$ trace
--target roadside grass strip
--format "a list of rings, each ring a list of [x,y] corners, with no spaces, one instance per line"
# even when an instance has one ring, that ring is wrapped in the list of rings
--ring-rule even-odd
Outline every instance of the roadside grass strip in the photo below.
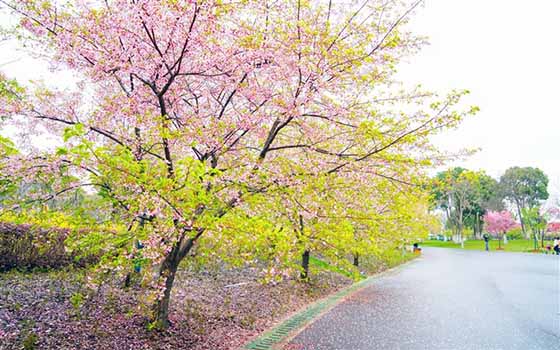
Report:
[[[415,260],[414,259],[395,267],[387,270],[362,280],[347,287],[334,294],[309,305],[306,308],[290,317],[277,326],[265,332],[257,338],[246,344],[242,349],[261,350],[271,350],[276,345],[281,343],[286,340],[296,331],[304,327],[318,316],[332,308],[342,299],[359,290],[371,285],[378,278],[391,272],[395,272]]]
[[[322,270],[334,272],[355,280],[361,280],[366,278],[362,276],[356,271],[352,272],[342,268],[333,265],[321,259],[317,258],[313,256],[310,256],[310,264]]]
[[[494,239],[489,242],[489,251],[516,252],[535,252],[535,245],[534,240],[530,239],[531,240],[523,239],[509,240],[507,244],[501,243],[499,246],[498,240]],[[449,241],[428,240],[420,243],[420,247],[430,247],[447,248],[462,249],[460,244]],[[464,242],[464,250],[475,250],[484,251],[485,249],[484,241],[480,240],[468,240]],[[547,250],[541,247],[542,243],[540,240],[537,244],[537,250],[543,253],[547,253]],[[552,246],[552,241],[545,241],[544,246]],[[501,250],[497,249],[501,246]]]

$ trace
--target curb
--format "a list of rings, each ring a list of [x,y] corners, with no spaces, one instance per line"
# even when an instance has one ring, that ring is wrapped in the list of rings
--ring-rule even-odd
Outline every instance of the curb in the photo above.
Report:
[[[313,303],[283,321],[278,325],[260,335],[246,344],[240,349],[251,350],[272,350],[274,346],[286,341],[299,330],[313,321],[316,317],[333,308],[344,298],[370,285],[379,278],[390,273],[396,272],[413,262],[419,260],[415,257],[407,262],[369,277],[320,300]]]

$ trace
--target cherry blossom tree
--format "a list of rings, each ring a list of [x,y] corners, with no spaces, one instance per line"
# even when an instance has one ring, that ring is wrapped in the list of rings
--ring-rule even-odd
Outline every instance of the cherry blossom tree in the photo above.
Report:
[[[127,0],[62,1],[52,0],[0,0],[20,20],[14,35],[56,70],[72,71],[77,84],[70,86],[53,82],[17,82],[3,75],[0,81],[0,114],[28,133],[57,135],[59,144],[53,149],[42,149],[3,158],[3,175],[28,183],[39,177],[51,177],[52,194],[35,193],[28,203],[44,201],[79,188],[90,188],[111,203],[115,214],[113,235],[98,235],[88,240],[108,251],[104,264],[122,271],[129,271],[136,241],[142,241],[143,275],[153,292],[145,299],[153,304],[153,327],[167,328],[172,287],[180,263],[192,253],[193,247],[219,247],[230,223],[265,225],[266,220],[248,221],[252,200],[297,186],[311,177],[346,175],[366,187],[375,176],[391,177],[396,165],[419,170],[441,156],[429,141],[431,135],[456,126],[465,116],[476,112],[477,108],[456,109],[464,90],[440,97],[417,88],[404,90],[394,79],[396,63],[416,52],[425,41],[406,31],[403,25],[420,2],[366,0],[360,3],[320,1]],[[282,232],[273,224],[265,230],[246,229],[264,236]],[[267,213],[254,213],[261,217],[271,218]]]
[[[509,211],[505,210],[500,212],[494,211],[488,211],[485,215],[483,219],[488,232],[494,235],[499,236],[499,247],[501,250],[501,241],[505,233],[519,225],[518,224]]]
[[[560,231],[560,221],[557,220],[560,218],[560,208],[556,207],[552,207],[547,210],[548,218],[546,231],[553,234],[558,234]]]
[[[523,220],[525,220],[526,225],[532,231],[534,238],[535,245],[535,249],[537,249],[537,244],[540,237],[541,243],[541,248],[544,248],[544,241],[546,232],[549,232],[549,222],[554,219],[558,217],[559,209],[556,207],[544,208],[546,207],[534,207],[532,208],[525,208],[521,210]]]
[[[560,222],[549,222],[547,226],[547,232],[555,234],[558,234],[560,231]]]

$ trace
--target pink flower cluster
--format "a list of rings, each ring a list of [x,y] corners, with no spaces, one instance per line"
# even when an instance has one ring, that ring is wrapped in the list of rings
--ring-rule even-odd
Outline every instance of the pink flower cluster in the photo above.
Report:
[[[500,235],[505,233],[518,226],[519,225],[514,219],[511,213],[506,210],[501,211],[489,211],[485,214],[483,219],[484,221],[486,230],[490,233],[494,235]]]

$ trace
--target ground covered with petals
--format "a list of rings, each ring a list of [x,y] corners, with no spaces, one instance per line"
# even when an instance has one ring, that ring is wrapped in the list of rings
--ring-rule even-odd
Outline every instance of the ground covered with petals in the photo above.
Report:
[[[91,297],[86,293],[79,273],[59,272],[22,273],[12,272],[0,274],[0,349],[231,349],[235,349],[288,314],[315,300],[353,282],[349,279],[333,273],[317,273],[308,284],[287,280],[274,284],[262,284],[258,271],[253,269],[224,270],[218,269],[212,271],[181,271],[174,292],[171,319],[173,325],[165,332],[147,331],[147,320],[142,314],[139,299],[140,295],[132,288],[125,292],[115,286],[106,285]]]

